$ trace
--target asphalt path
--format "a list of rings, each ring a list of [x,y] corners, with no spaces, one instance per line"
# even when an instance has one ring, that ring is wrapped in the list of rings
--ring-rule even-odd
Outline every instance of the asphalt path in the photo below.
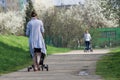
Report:
[[[35,72],[32,70],[29,72],[28,73],[27,68],[25,68],[16,72],[8,73],[10,74],[5,74],[0,76],[0,80],[104,80],[100,76],[95,74],[96,65],[96,61],[98,61],[101,57],[102,56],[109,52],[109,50],[107,49],[98,49],[100,50],[95,50],[92,52],[85,52],[82,50],[76,50],[65,53],[61,53],[47,56],[44,63],[49,65],[49,71],[43,70],[45,71],[37,71]]]

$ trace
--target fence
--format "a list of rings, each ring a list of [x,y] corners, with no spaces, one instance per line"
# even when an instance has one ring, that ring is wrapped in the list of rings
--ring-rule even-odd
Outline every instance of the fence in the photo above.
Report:
[[[118,27],[116,28],[99,28],[98,30],[100,31],[100,35],[98,39],[98,44],[102,47],[110,47],[119,46],[120,44],[120,28]]]
[[[105,28],[91,29],[90,31],[92,38],[92,45],[94,48],[98,47],[102,48],[107,47],[111,47],[120,46],[120,27],[116,27],[118,28]],[[52,37],[54,36],[49,37],[51,36],[46,36],[45,39],[46,44],[52,45],[58,47],[65,47],[62,45],[66,45],[65,44],[60,36],[56,36]],[[77,50],[78,46],[76,45],[80,45],[76,42],[75,41],[72,45],[71,43],[72,48],[76,47]],[[84,42],[82,42],[80,46],[82,47],[80,48],[84,47]],[[83,34],[82,32],[81,34]],[[68,44],[70,44],[69,42]]]

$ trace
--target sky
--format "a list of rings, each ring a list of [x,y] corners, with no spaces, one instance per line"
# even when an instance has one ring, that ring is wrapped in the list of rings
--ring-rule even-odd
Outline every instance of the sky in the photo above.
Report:
[[[54,4],[57,5],[62,5],[60,4],[66,5],[79,4],[79,2],[82,4],[86,3],[85,2],[85,0],[54,0]]]

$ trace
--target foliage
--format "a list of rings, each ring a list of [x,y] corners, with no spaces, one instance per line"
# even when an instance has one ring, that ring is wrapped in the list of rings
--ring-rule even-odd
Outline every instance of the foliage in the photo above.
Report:
[[[12,34],[19,35],[23,35],[26,28],[24,27],[26,27],[26,23],[30,20],[31,16],[30,14],[33,9],[33,6],[31,0],[28,1],[29,5],[28,4],[25,10],[26,10],[25,12],[23,8],[23,11],[9,11],[5,13],[3,12],[0,13],[1,18],[0,21],[0,34]]]
[[[106,17],[106,18],[110,20],[111,19],[114,21],[116,20],[117,25],[114,26],[119,26],[120,24],[120,0],[101,0],[102,2],[101,6],[104,8],[103,11],[103,12]],[[113,19],[114,19],[115,20],[113,20]]]
[[[105,16],[103,12],[104,8],[104,7],[101,6],[102,3],[106,3],[101,0],[91,0],[93,1],[89,0],[86,0],[87,4],[86,3],[85,8],[86,10],[88,15],[86,15],[90,18],[86,18],[90,21],[88,22],[92,22],[89,24],[92,24],[94,27],[96,23],[96,27],[114,27],[116,25],[116,21],[115,18],[111,18],[111,19],[106,18],[106,14]]]
[[[120,52],[119,48],[114,49],[116,50],[112,50],[112,52],[111,52],[105,56],[101,57],[103,58],[97,62],[97,71],[96,69],[97,74],[98,74],[105,78],[105,80],[120,80],[120,72],[119,74],[120,70],[120,63],[119,65],[120,59],[120,54],[119,56]]]
[[[41,20],[43,18],[45,13],[47,12],[45,11],[51,11],[49,12],[53,11],[53,2],[52,4],[53,0],[35,0],[33,5],[34,7],[34,8],[38,14],[38,16]]]
[[[75,41],[76,43],[76,39],[80,39],[81,35],[80,33],[82,32],[82,28],[80,26],[79,21],[72,19],[72,15],[68,14],[67,14],[66,10],[64,13],[59,11],[58,13],[57,11],[54,13],[47,13],[45,17],[44,16],[45,29],[47,30],[46,35],[46,37],[48,37],[52,38],[52,44],[59,47],[66,47],[70,45],[68,45],[71,41],[73,42]],[[79,36],[78,38],[75,36]],[[61,15],[64,14],[66,15]],[[62,19],[60,18],[63,17]]]
[[[26,23],[30,20],[30,14],[34,7],[38,14],[38,17],[43,20],[46,32],[45,33],[46,42],[52,45],[59,47],[65,47],[76,48],[83,45],[83,41],[82,36],[84,32],[85,29],[89,29],[90,30],[94,28],[94,29],[104,27],[111,27],[118,26],[119,20],[120,18],[118,17],[119,15],[119,8],[115,7],[113,10],[113,7],[111,5],[114,3],[114,6],[119,6],[119,0],[114,0],[115,2],[109,5],[109,0],[86,0],[86,3],[83,5],[75,5],[70,7],[66,7],[58,8],[53,7],[51,3],[49,3],[48,7],[43,3],[47,3],[48,5],[47,1],[45,1],[41,0],[39,3],[35,1],[35,2],[36,3],[32,4],[31,0],[29,0],[29,4],[27,5],[26,10],[25,12],[14,12],[0,13],[1,17],[2,16],[0,20],[0,33],[3,34],[23,34],[23,28],[25,31],[26,27]],[[95,35],[92,35],[93,39],[97,38],[96,31],[92,31],[96,33],[91,33]]]
[[[0,13],[1,18],[0,19],[0,34],[23,34],[23,28],[24,30],[23,25],[23,16],[22,18],[23,14],[22,12],[15,12],[9,11],[5,13],[3,12]]]
[[[25,33],[26,31],[25,32],[27,24],[31,19],[31,13],[34,9],[33,4],[31,0],[28,0],[28,5],[26,6],[25,17],[24,29]]]
[[[54,8],[54,11],[48,10],[50,11],[47,11],[43,18],[44,23],[46,32],[46,38],[49,39],[45,42],[49,42],[48,43],[58,47],[65,47],[76,48],[82,45],[83,45],[83,41],[82,37],[85,29],[87,29],[91,30],[91,28],[95,30],[95,29],[103,27],[115,27],[113,26],[117,25],[115,17],[110,19],[106,18],[106,17],[103,12],[104,8],[101,5],[102,1],[100,0],[86,0],[86,3],[83,5],[79,5],[68,7],[65,6],[60,8]],[[93,31],[91,32],[96,32],[91,34],[93,34],[92,36],[95,42],[96,39],[94,39],[100,36],[95,35],[99,32]]]

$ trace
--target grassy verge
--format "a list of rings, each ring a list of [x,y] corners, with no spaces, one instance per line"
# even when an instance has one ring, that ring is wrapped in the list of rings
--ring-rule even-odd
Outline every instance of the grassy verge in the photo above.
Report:
[[[113,49],[112,50],[108,55],[102,57],[102,59],[97,62],[97,66],[96,71],[97,74],[102,76],[105,80],[120,80],[120,46],[119,48]]]
[[[23,68],[26,67],[31,64],[31,60],[32,61],[30,56],[28,43],[28,39],[27,37],[19,36],[9,36],[11,35],[7,36],[4,36],[0,35],[0,74],[2,74],[15,71]],[[62,52],[66,52],[71,50],[69,49],[61,48],[57,48],[49,46],[47,46],[47,53],[50,54]]]
[[[56,48],[51,46],[47,46],[47,53],[48,55],[58,53],[56,54],[63,53],[70,51],[70,49],[66,48]]]

